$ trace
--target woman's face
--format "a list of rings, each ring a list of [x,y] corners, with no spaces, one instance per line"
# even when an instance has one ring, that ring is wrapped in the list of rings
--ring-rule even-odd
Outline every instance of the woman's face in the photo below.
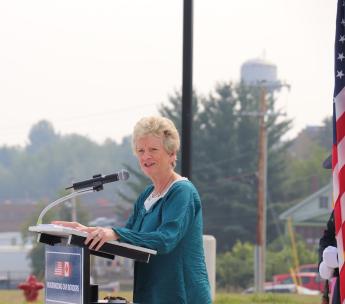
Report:
[[[151,135],[147,135],[136,140],[136,154],[138,158],[140,166],[145,175],[151,178],[154,177],[158,177],[164,175],[164,173],[169,172],[172,168],[171,164],[175,159],[175,153],[168,153],[165,149],[163,145],[163,141],[161,137]]]

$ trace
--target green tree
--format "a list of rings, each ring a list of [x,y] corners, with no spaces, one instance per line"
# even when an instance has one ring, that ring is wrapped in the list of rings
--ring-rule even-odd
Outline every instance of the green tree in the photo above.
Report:
[[[86,137],[74,134],[60,136],[56,135],[50,123],[46,122],[41,122],[32,127],[30,144],[24,148],[16,147],[0,147],[0,200],[10,199],[24,199],[38,200],[44,198],[54,199],[56,194],[57,189],[68,186],[73,182],[89,178],[98,173],[105,174],[110,174],[120,169],[123,163],[133,166],[136,164],[135,158],[130,151],[130,142],[128,138],[124,138],[121,144],[115,142],[108,139],[101,145],[94,142]],[[111,191],[109,186],[101,194],[110,200],[116,198],[116,191]],[[126,187],[125,183],[117,183],[112,185],[112,189],[121,187],[125,192],[130,190]]]
[[[45,120],[42,120],[31,127],[29,134],[29,139],[30,143],[27,148],[29,152],[34,152],[40,149],[58,138],[58,136],[55,132],[53,126],[49,121]]]
[[[327,150],[317,143],[314,142],[310,144],[309,155],[307,159],[301,159],[293,157],[289,157],[290,161],[290,165],[287,169],[287,174],[288,178],[284,181],[286,200],[293,201],[307,196],[316,191],[327,184],[331,181],[331,170],[325,170],[322,166],[322,164],[328,154]]]
[[[203,201],[205,229],[206,233],[214,235],[217,240],[217,246],[222,251],[229,250],[238,239],[253,242],[255,237],[256,223],[257,187],[256,180],[258,157],[258,116],[249,114],[258,112],[259,90],[242,84],[222,83],[216,87],[215,92],[206,97],[194,95],[193,110],[193,130],[192,141],[193,149],[192,178],[200,193]],[[270,195],[273,204],[279,199],[279,194],[282,190],[282,182],[285,177],[286,156],[287,143],[283,143],[281,137],[290,129],[291,121],[279,119],[279,112],[274,109],[275,101],[271,94],[268,99],[269,116],[267,120],[268,138],[268,188],[272,190]],[[169,99],[170,105],[163,105],[160,109],[161,114],[170,118],[179,126],[181,114],[181,96],[177,93]],[[277,235],[274,229],[269,229],[269,239],[273,239]],[[273,221],[269,217],[268,228]]]
[[[231,250],[218,255],[216,269],[218,287],[228,290],[248,288],[253,285],[254,273],[254,245],[248,242],[243,242],[237,241]],[[290,273],[290,270],[293,266],[291,243],[287,236],[282,236],[273,241],[267,248],[266,253],[266,281],[272,280],[274,274]],[[298,240],[296,245],[299,261],[299,265],[315,263],[318,261],[317,252],[310,250],[302,240]]]
[[[243,289],[253,284],[253,275],[254,263],[253,259],[254,255],[254,249],[253,245],[247,242],[243,243],[238,240],[233,247],[231,251],[226,252],[217,256],[216,269],[217,279],[217,283],[219,287],[228,291],[236,289]]]
[[[289,164],[287,168],[287,177],[283,182],[285,191],[281,195],[283,200],[293,202],[307,196],[329,183],[331,179],[331,170],[325,170],[322,166],[325,159],[331,154],[332,146],[332,118],[328,117],[323,120],[323,125],[304,128],[293,141],[291,150],[287,156]]]
[[[273,275],[277,274],[286,273],[290,273],[290,269],[294,268],[293,254],[292,250],[291,241],[287,235],[279,237],[275,240],[267,247],[266,262],[266,276],[267,280],[272,280]],[[318,254],[316,250],[310,250],[302,239],[298,239],[295,245],[296,245],[297,256],[299,265],[308,264],[313,264],[318,262]]]
[[[333,135],[332,137],[333,131],[333,121],[332,117],[325,117],[323,121],[322,128],[320,129],[320,133],[316,139],[319,144],[325,149],[329,151],[331,151],[333,143]]]

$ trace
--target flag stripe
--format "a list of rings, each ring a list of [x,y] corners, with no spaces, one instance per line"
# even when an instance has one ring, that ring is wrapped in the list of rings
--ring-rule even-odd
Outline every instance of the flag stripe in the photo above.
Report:
[[[345,225],[343,225],[344,220],[343,220],[345,217],[345,206],[344,208],[345,200],[345,193],[343,193],[341,197],[340,197],[338,201],[341,203],[337,204],[340,206],[340,212],[342,221],[341,226],[342,224],[341,229],[342,227],[344,238],[345,236],[345,232],[344,234],[345,226]],[[345,242],[343,242],[344,243],[345,245]]]
[[[335,98],[334,100],[336,108],[336,120],[338,120],[340,116],[342,116],[344,114],[345,110],[345,103],[343,102],[345,99],[345,88],[343,88],[338,94]]]
[[[345,178],[345,167],[343,167],[339,170],[338,177],[339,189],[339,193],[338,197],[343,195],[345,191],[345,182],[344,184]],[[345,218],[343,218],[342,217],[343,223]],[[343,204],[342,206],[344,206]]]
[[[344,114],[340,116],[336,123],[337,129],[337,140],[338,146],[343,140],[344,142],[345,132],[345,113],[342,113]],[[339,148],[338,149],[339,151]]]
[[[333,181],[333,195],[334,207],[335,205],[339,195],[339,191],[338,176],[337,171],[338,173],[337,169],[338,167],[337,165],[334,169],[332,177]]]
[[[340,230],[341,226],[342,226],[341,209],[340,199],[338,199],[335,201],[334,212],[335,230],[336,236]]]
[[[337,155],[338,161],[338,166],[340,170],[339,171],[344,167],[345,161],[345,155],[343,154],[345,147],[345,138],[342,139],[342,140],[338,142],[338,146],[337,151],[338,151]],[[337,130],[338,132],[338,129]]]

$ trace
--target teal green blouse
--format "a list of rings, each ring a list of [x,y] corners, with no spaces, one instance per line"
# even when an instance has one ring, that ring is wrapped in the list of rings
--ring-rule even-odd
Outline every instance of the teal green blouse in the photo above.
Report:
[[[133,299],[135,303],[146,304],[211,304],[210,290],[204,256],[202,234],[202,212],[200,198],[197,191],[191,182],[187,180],[182,180],[174,183],[164,197],[160,199],[147,211],[144,206],[145,200],[153,190],[153,185],[148,186],[139,197],[136,202],[133,213],[124,228],[113,228],[118,235],[120,241],[152,249],[157,250],[157,256],[151,256],[149,264],[136,262],[134,272],[134,282]]]

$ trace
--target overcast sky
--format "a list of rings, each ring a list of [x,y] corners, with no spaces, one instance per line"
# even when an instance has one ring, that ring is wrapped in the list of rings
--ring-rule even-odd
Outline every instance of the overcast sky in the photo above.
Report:
[[[87,136],[100,143],[107,138],[121,140],[122,136],[130,134],[135,121],[143,115],[157,114],[157,104],[167,101],[168,95],[181,88],[182,76],[182,0],[112,0],[108,1],[62,0],[0,0],[0,145],[25,145],[30,127],[41,119],[47,119],[52,123],[56,131],[62,134],[77,133]],[[332,115],[333,71],[333,49],[335,29],[336,0],[194,0],[194,86],[198,93],[208,95],[219,81],[239,81],[241,64],[247,60],[263,56],[277,65],[278,77],[291,85],[291,91],[283,90],[278,96],[280,104],[294,121],[294,129],[289,133],[292,137],[306,125],[319,125],[325,117]]]

